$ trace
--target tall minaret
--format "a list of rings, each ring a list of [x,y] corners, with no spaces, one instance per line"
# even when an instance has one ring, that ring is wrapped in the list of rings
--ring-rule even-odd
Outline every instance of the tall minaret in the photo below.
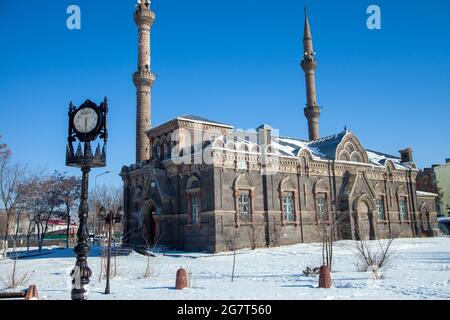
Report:
[[[150,142],[146,132],[151,128],[151,89],[154,83],[155,76],[150,70],[150,37],[151,27],[155,19],[155,14],[150,8],[150,0],[139,0],[133,17],[138,27],[138,71],[133,76],[133,80],[137,90],[137,109],[136,132],[136,163],[150,159]]]
[[[301,62],[301,66],[305,73],[306,83],[306,89],[307,103],[304,111],[305,115],[308,120],[309,140],[311,141],[319,139],[319,127],[318,123],[321,111],[319,106],[317,105],[315,83],[315,72],[317,64],[315,58],[315,53],[313,49],[313,45],[309,22],[308,19],[306,7],[305,8],[304,38],[303,42],[304,46],[304,56]]]

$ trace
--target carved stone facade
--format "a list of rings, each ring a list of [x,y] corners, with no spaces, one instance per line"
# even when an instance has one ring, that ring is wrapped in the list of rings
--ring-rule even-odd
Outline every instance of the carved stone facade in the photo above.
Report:
[[[126,243],[132,245],[150,245],[156,243],[183,250],[216,252],[226,250],[226,238],[236,232],[238,248],[251,247],[256,240],[258,247],[319,241],[320,223],[328,223],[333,218],[339,220],[338,231],[340,239],[379,239],[398,235],[402,237],[431,236],[437,232],[437,218],[434,201],[435,195],[416,191],[416,178],[418,171],[414,163],[401,162],[401,158],[366,150],[354,134],[347,131],[311,142],[290,138],[270,136],[268,147],[237,138],[231,127],[193,116],[183,116],[148,131],[153,148],[152,157],[149,161],[123,168],[122,175],[124,182],[126,222],[125,231]],[[201,132],[205,133],[200,143],[185,143]],[[265,133],[260,129],[256,138]]]
[[[230,239],[235,239],[236,248],[274,246],[319,241],[319,232],[322,223],[338,222],[336,231],[340,239],[378,239],[396,236],[408,237],[431,236],[438,232],[434,194],[415,191],[418,171],[412,160],[412,149],[401,150],[401,158],[365,149],[355,134],[346,130],[331,136],[320,138],[318,123],[321,108],[316,103],[315,80],[316,61],[308,19],[305,18],[305,52],[302,66],[306,76],[307,104],[304,112],[308,120],[310,140],[306,141],[296,138],[278,137],[268,125],[261,126],[253,133],[236,133],[231,126],[191,115],[176,118],[147,131],[149,146],[133,165],[123,168],[125,222],[124,243],[131,246],[149,246],[158,244],[182,250],[216,252],[230,249]],[[138,100],[138,110],[142,100]]]

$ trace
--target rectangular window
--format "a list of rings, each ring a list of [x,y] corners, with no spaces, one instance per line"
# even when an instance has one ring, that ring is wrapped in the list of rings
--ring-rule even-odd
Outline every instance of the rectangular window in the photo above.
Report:
[[[386,219],[385,215],[385,211],[384,198],[383,196],[379,196],[376,201],[377,219],[380,220],[384,220]]]
[[[292,195],[287,195],[283,197],[283,208],[284,220],[290,222],[295,221],[294,210],[293,198]]]
[[[239,196],[239,210],[240,218],[242,222],[249,222],[250,220],[250,199],[248,194],[244,194]]]
[[[317,213],[319,221],[325,221],[327,217],[327,209],[326,196],[325,194],[321,194],[317,196]]]
[[[192,213],[192,224],[199,224],[200,222],[200,209],[201,211],[200,202],[198,195],[193,195],[192,198],[191,202],[192,208],[191,207]]]
[[[405,197],[401,198],[399,204],[401,220],[409,220],[409,216],[407,208],[406,199],[407,198],[403,198]]]

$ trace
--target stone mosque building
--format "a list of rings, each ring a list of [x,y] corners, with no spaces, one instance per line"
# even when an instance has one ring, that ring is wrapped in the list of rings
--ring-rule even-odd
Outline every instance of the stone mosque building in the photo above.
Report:
[[[397,235],[404,237],[434,236],[438,230],[434,194],[416,191],[416,177],[418,173],[410,148],[400,151],[400,157],[366,149],[355,133],[346,130],[324,138],[319,135],[319,121],[321,110],[316,98],[315,80],[316,60],[308,17],[305,11],[302,68],[305,74],[307,99],[304,113],[308,123],[309,139],[279,137],[269,125],[262,125],[253,132],[244,133],[235,131],[233,126],[191,115],[178,117],[151,128],[151,92],[155,79],[150,67],[150,33],[155,17],[148,0],[139,0],[133,17],[138,27],[138,71],[132,76],[137,90],[136,163],[122,168],[121,174],[124,184],[124,205],[125,209],[124,244],[131,246],[151,246],[157,244],[181,250],[215,252],[227,250],[226,241],[232,236],[240,249],[255,245],[265,247],[319,241],[319,230],[323,223],[338,221],[337,232],[340,239],[379,239]]]

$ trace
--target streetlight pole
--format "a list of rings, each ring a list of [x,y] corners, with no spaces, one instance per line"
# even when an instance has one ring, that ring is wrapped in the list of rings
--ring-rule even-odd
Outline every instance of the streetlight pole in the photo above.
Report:
[[[108,170],[100,174],[98,174],[95,176],[94,191],[95,197],[94,201],[95,207],[94,226],[93,230],[94,234],[94,238],[96,234],[96,219],[98,219],[99,210],[98,205],[97,196],[98,196],[96,192],[97,192],[97,178],[104,175],[111,173],[112,172]],[[95,246],[95,242],[94,240],[94,244]]]
[[[106,283],[105,294],[110,294],[110,270],[111,250],[111,239],[113,219],[113,214],[111,210],[108,214],[107,220],[108,226],[108,247],[107,266],[107,276]]]
[[[112,233],[113,229],[113,224],[121,222],[122,217],[123,215],[123,211],[122,207],[118,207],[116,214],[111,210],[108,211],[104,217],[106,222],[108,226],[108,251],[107,262],[106,279],[106,283],[105,294],[110,294],[110,276],[111,246]],[[105,208],[102,208],[101,212],[105,212]]]

